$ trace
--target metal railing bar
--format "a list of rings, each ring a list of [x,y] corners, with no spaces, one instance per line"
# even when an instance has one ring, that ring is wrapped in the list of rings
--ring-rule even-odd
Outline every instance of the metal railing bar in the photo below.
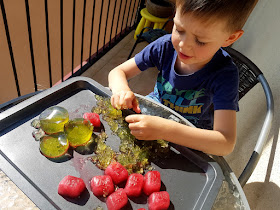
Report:
[[[105,27],[105,31],[103,43],[103,50],[104,50],[106,38],[107,30],[108,19],[110,7],[110,0],[108,0],[107,14],[106,18]]]
[[[113,25],[114,25],[114,21],[115,17],[114,19],[116,12],[115,14],[116,8],[116,4],[117,0],[115,0],[114,9],[114,13],[112,14],[114,14],[112,18],[112,21],[110,33],[109,44],[109,48],[111,44],[112,33]]]
[[[114,9],[114,14],[112,20],[112,24],[110,34],[110,39],[108,43],[103,46],[102,50],[97,49],[99,50],[91,56],[91,46],[90,48],[90,52],[89,57],[87,61],[88,62],[86,65],[87,67],[88,63],[94,64],[92,63],[95,62],[91,60],[96,58],[98,59],[103,56],[103,51],[107,52],[108,51],[120,41],[116,39],[123,39],[120,37],[128,33],[125,32],[128,30],[130,32],[134,26],[134,24],[132,27],[128,27],[121,31],[120,33],[115,35],[114,40],[114,42],[112,39],[112,31],[114,19],[114,17],[116,13],[116,2],[115,0]],[[120,5],[118,13],[120,14],[121,10],[121,5]],[[134,10],[135,12],[136,1],[134,3]],[[121,21],[119,21],[119,15],[118,15],[118,19],[117,24]],[[116,27],[116,34],[117,32],[118,26],[117,26]],[[137,4],[140,5],[140,1],[139,0]],[[94,15],[92,18],[92,23],[94,19]],[[113,46],[111,46],[112,42],[113,41]],[[102,6],[101,6],[102,8],[104,7]],[[93,27],[94,26],[90,27],[93,28]],[[92,28],[91,31],[92,33]],[[100,29],[99,32],[100,34]],[[92,43],[92,38],[91,41]],[[101,53],[102,55],[99,54]],[[124,32],[125,34],[123,34]],[[79,69],[78,71],[80,71]],[[77,75],[76,73],[75,75]],[[94,5],[93,6],[94,8]],[[109,13],[109,10],[108,11]],[[132,23],[132,20],[131,21]],[[100,28],[100,25],[99,26]],[[92,37],[92,34],[91,35]],[[84,73],[84,70],[83,71]]]
[[[15,65],[14,54],[13,56],[13,51],[11,43],[10,35],[8,26],[7,19],[6,15],[5,8],[3,0],[0,0],[1,9],[2,13],[3,22],[5,27],[5,31],[8,45],[10,56],[11,61],[14,75],[17,91],[18,96],[21,96],[19,85],[18,76],[17,78],[17,73]]]
[[[134,25],[135,24],[139,23],[141,19],[141,15],[139,15],[142,8],[143,9],[145,6],[145,0],[139,0],[139,2],[136,13],[135,21]]]
[[[72,29],[72,63],[71,70],[73,76],[74,73],[74,56],[75,42],[74,43],[75,37],[75,14],[76,4],[76,0],[73,0],[73,17],[72,22],[73,20]]]
[[[49,75],[50,87],[52,87],[52,78],[51,63],[50,48],[49,30],[48,14],[48,9],[47,0],[45,0],[45,20],[46,30],[47,46],[48,61],[49,69]]]
[[[81,71],[83,67],[82,63],[83,61],[83,57],[84,43],[84,32],[85,18],[86,1],[87,0],[84,0],[83,11],[83,15],[82,30],[82,34],[81,41],[82,39],[81,44]]]
[[[129,18],[131,10],[131,7],[132,1],[130,1],[128,12],[127,18],[126,25],[125,29],[127,29]]]
[[[103,8],[103,2],[105,1],[100,1],[102,2],[101,5],[100,16],[99,23],[98,36],[97,41],[97,45],[96,52],[97,52],[96,56],[98,56],[99,49],[99,45],[100,33],[102,18]]]
[[[131,18],[129,26],[131,27],[131,25],[135,11],[136,2],[137,0],[134,1],[134,2],[132,16],[131,14]],[[138,4],[139,4],[140,0],[139,0]],[[140,5],[138,5],[138,6],[139,6]],[[135,14],[135,16],[136,16],[136,15]]]
[[[116,42],[117,32],[118,30],[119,20],[121,9],[121,4],[122,0],[120,0],[120,4],[119,9],[117,23],[116,30],[114,40],[114,42]]]
[[[93,28],[94,19],[95,9],[95,0],[94,0],[93,5],[92,14],[91,29],[90,41],[89,50],[89,63],[91,63],[91,56],[92,42]]]
[[[121,35],[123,30],[123,25],[126,11],[127,4],[127,0],[126,1],[124,6],[123,15],[121,27]]]
[[[97,52],[92,55],[91,56],[91,62],[89,62],[90,58],[88,58],[87,62],[83,67],[82,72],[81,69],[77,70],[78,71],[74,72],[75,73],[68,78],[72,78],[76,76],[80,76],[83,73],[89,68],[103,56],[111,49],[121,41],[124,37],[125,36],[121,36],[120,33],[117,35],[117,39],[116,42],[113,42],[111,48],[107,47],[109,46],[109,42],[106,44],[104,52],[101,48],[99,51],[97,57]],[[132,30],[132,28],[130,28],[127,32],[123,32],[125,33],[125,35],[131,32]]]
[[[60,27],[61,43],[61,80],[63,83],[64,79],[64,64],[63,60],[64,62],[63,49],[63,0],[60,0]]]
[[[120,1],[118,20],[117,19],[116,33],[114,38],[114,41],[111,39],[112,33],[113,24],[114,20],[112,20],[112,24],[111,28],[110,39],[108,43],[101,49],[98,49],[92,56],[91,53],[87,61],[87,62],[83,67],[83,69],[79,69],[70,77],[79,76],[83,73],[89,68],[103,56],[112,48],[120,42],[123,38],[126,35],[132,31],[135,26],[136,22],[137,21],[134,21],[134,25],[132,27],[124,28],[126,29],[119,31],[121,32],[117,34],[118,26],[120,19],[119,19],[121,11],[121,3]],[[114,12],[113,19],[116,13],[116,0],[115,2],[114,8]],[[140,1],[136,4],[140,5]],[[101,5],[102,10],[103,9],[103,5]],[[100,23],[101,25],[101,17],[100,19]],[[136,3],[136,1],[134,5],[135,7]],[[99,29],[99,35],[100,33],[100,29]],[[136,14],[135,17],[136,19]],[[100,28],[100,24],[99,26],[99,27]]]
[[[27,23],[29,39],[30,52],[31,56],[31,60],[32,66],[33,76],[35,91],[37,91],[37,83],[36,74],[34,58],[33,45],[32,39],[32,35],[30,21],[30,17],[29,4],[28,0],[25,0],[26,14],[27,19]]]

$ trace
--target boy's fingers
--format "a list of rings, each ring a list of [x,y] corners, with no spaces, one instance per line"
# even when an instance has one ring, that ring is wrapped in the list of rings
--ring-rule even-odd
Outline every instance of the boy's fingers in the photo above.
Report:
[[[139,106],[137,104],[136,108],[135,106],[133,106],[133,110],[137,113],[140,114],[141,112],[141,110]]]
[[[134,98],[134,100],[132,102],[132,106],[133,110],[137,113],[141,113],[141,108],[140,110],[139,104],[136,98]]]
[[[138,115],[132,114],[134,115],[130,115],[125,118],[125,121],[129,123],[134,123],[139,122]]]
[[[133,123],[129,123],[129,125],[128,125],[130,130],[133,131],[142,130],[139,122],[131,122]]]
[[[115,100],[114,94],[111,98],[111,103],[114,108],[115,108],[116,98]]]
[[[134,122],[134,118],[133,115],[128,115],[130,116],[125,117],[125,121],[129,123],[133,123]]]
[[[119,94],[119,104],[122,108],[125,104],[124,105],[125,101],[124,99],[125,97],[125,92],[121,91]]]
[[[143,131],[141,130],[131,130],[131,134],[139,139],[141,139],[142,134],[143,136]]]
[[[137,101],[135,97],[133,92],[131,91],[121,91],[115,94],[111,97],[111,103],[114,108],[119,109],[129,109],[133,108],[136,113],[140,113],[141,112]]]
[[[115,95],[116,96],[112,96],[111,99],[111,103],[114,108],[119,109],[122,107],[119,105],[119,97]]]
[[[114,106],[114,98],[115,97],[111,96],[111,100],[110,98],[112,106]]]
[[[126,93],[124,97],[124,100],[125,104],[123,105],[126,105],[126,108],[133,108],[133,102],[132,101],[134,100],[132,100],[134,96],[133,92],[130,91]]]
[[[122,91],[118,93],[118,97],[119,99],[118,103],[121,108],[124,109],[129,109],[133,107],[132,102],[134,95],[132,91]]]

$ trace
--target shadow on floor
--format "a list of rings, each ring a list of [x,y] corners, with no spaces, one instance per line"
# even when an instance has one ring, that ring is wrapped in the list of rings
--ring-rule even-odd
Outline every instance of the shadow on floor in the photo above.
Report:
[[[276,109],[274,113],[274,119],[272,127],[264,150],[261,156],[260,160],[249,181],[244,187],[244,191],[251,209],[255,209],[259,210],[266,209],[273,210],[280,209],[280,189],[278,185],[280,180],[279,167],[279,154],[277,153],[278,149],[277,145],[279,137],[280,124],[280,120],[279,118],[280,112]],[[241,155],[236,157],[236,153],[233,157],[237,160],[234,160],[235,164],[231,164],[233,168],[237,168],[237,161],[239,161],[239,166],[244,167],[246,163],[244,159],[245,154],[239,151],[237,152]],[[256,141],[259,134],[259,130],[258,133],[256,131]],[[262,182],[257,182],[253,180],[265,180]],[[246,155],[251,155],[248,149],[248,153]],[[250,150],[253,150],[254,148],[249,147]],[[248,148],[245,144],[245,148],[249,149]],[[260,127],[261,123],[258,123]]]
[[[272,182],[254,182],[247,184],[244,188],[245,194],[252,210],[265,210],[263,209],[272,210],[278,210],[280,207],[280,190],[279,186]]]

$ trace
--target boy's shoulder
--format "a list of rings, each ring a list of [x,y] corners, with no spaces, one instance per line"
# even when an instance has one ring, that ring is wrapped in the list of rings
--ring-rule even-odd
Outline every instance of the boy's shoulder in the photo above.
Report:
[[[173,34],[168,34],[164,35],[157,39],[162,41],[165,42],[171,42],[171,35]]]
[[[228,59],[231,59],[231,57],[227,51],[225,49],[221,48],[220,48],[218,52],[224,57]]]
[[[211,87],[215,89],[217,88],[215,87],[222,87],[226,89],[224,86],[233,88],[238,87],[239,75],[239,71],[237,67],[233,61],[231,57],[224,49],[220,48],[217,52],[212,60],[209,64],[207,70],[208,68],[208,74],[206,70],[203,75],[210,80],[208,81],[211,81]]]
[[[216,52],[215,56],[218,61],[218,59],[221,60],[231,60],[231,58],[229,54],[222,48],[221,48]]]
[[[223,69],[236,71],[237,69],[237,68],[232,59],[230,55],[222,48],[220,48],[216,53],[213,58],[210,62],[211,64],[215,66],[215,68],[213,69],[219,70]]]
[[[163,36],[161,36],[161,37],[157,39],[153,42],[152,43],[160,45],[166,45],[164,44],[172,45],[171,38],[171,34],[167,34]]]
[[[152,42],[143,49],[140,53],[146,53],[151,52],[158,53],[158,56],[162,56],[163,54],[163,52],[169,52],[169,53],[174,51],[174,48],[171,39],[171,34],[167,34],[159,38]]]
[[[159,38],[148,45],[142,50],[138,53],[136,54],[134,58],[137,65],[140,70],[143,71],[150,67],[155,67],[155,66],[159,69],[160,69],[164,62],[170,60],[170,56],[172,56],[173,55],[175,50],[174,49],[171,40],[171,34],[167,34]]]

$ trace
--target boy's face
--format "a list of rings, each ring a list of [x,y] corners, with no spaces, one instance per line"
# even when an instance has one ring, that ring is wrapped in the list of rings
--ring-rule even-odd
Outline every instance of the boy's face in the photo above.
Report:
[[[224,47],[229,45],[233,42],[228,42],[229,38],[233,35],[228,31],[226,29],[226,21],[216,21],[212,23],[206,23],[192,15],[187,13],[182,15],[179,7],[176,11],[176,14],[174,18],[174,24],[172,34],[172,43],[174,47],[178,54],[176,65],[180,69],[181,73],[192,73],[200,69],[208,63],[219,49],[220,47]]]

